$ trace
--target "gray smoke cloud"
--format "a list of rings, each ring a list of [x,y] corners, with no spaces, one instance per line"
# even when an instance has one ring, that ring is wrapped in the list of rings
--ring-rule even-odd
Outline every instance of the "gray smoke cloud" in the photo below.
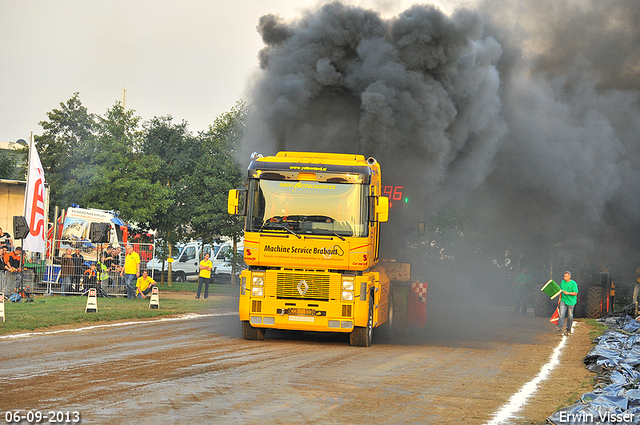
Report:
[[[254,150],[270,155],[280,150],[300,150],[360,153],[377,158],[382,164],[386,184],[405,184],[422,202],[424,216],[452,203],[473,208],[492,220],[496,237],[509,238],[520,244],[551,243],[579,235],[597,244],[614,240],[611,249],[632,262],[640,245],[640,172],[640,122],[639,93],[640,77],[640,2],[633,0],[554,1],[486,1],[478,3],[476,10],[460,9],[449,15],[430,5],[416,5],[387,20],[373,10],[332,2],[306,13],[297,20],[287,21],[273,15],[263,16],[257,26],[266,46],[259,54],[261,72],[251,89],[252,116],[243,148],[244,154]]]
[[[503,225],[494,227],[525,238],[540,237],[548,243],[581,237],[600,247],[622,263],[619,272],[628,273],[635,269],[640,245],[639,187],[640,73],[640,3],[635,1],[606,1],[521,1],[515,6],[503,1],[485,1],[478,7],[485,19],[485,33],[493,36],[503,48],[504,54],[498,66],[501,76],[503,115],[508,130],[495,157],[496,166],[476,204],[480,209],[489,205]]]

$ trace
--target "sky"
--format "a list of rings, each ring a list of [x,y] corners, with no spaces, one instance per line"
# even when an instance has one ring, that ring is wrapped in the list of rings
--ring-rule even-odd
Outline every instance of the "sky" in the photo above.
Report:
[[[273,0],[268,2],[257,0],[188,0],[182,1],[60,0],[47,2],[30,0],[0,0],[0,137],[0,141],[13,142],[19,139],[28,140],[30,133],[43,134],[39,122],[47,119],[46,114],[79,92],[80,99],[89,112],[102,115],[126,94],[126,107],[134,110],[144,120],[169,114],[177,121],[186,120],[192,132],[206,130],[216,117],[229,110],[244,96],[258,65],[258,52],[264,45],[256,29],[260,16],[273,13],[289,19],[298,16],[302,10],[317,5],[315,0]],[[373,8],[384,13],[396,13],[410,2],[353,1],[350,3]]]

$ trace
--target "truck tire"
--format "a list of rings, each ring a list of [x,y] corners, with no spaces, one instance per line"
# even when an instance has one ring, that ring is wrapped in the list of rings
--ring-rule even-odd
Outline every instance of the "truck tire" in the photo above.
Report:
[[[185,282],[186,278],[185,274],[182,272],[175,272],[175,275],[173,279],[174,282]]]
[[[256,328],[252,327],[248,321],[242,321],[242,331],[243,339],[248,340],[263,340],[265,335],[265,329],[261,328]]]
[[[535,297],[534,304],[534,311],[536,317],[551,317],[554,311],[557,306],[555,300],[552,302],[546,294],[539,290]]]
[[[592,286],[588,288],[587,299],[587,305],[586,318],[599,318],[606,314],[606,300],[603,301],[604,288],[600,286]]]
[[[365,327],[354,327],[354,330],[350,334],[350,346],[368,347],[371,345],[373,330],[373,292],[369,294],[369,304],[367,326]]]
[[[385,340],[389,340],[393,337],[394,333],[394,298],[391,294],[388,300],[388,315],[387,320],[383,325],[376,329],[376,342],[378,339]]]

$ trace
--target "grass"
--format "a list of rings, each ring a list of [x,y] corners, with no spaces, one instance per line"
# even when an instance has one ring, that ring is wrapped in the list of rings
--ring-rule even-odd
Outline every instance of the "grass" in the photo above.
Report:
[[[34,297],[34,302],[13,303],[6,301],[4,305],[5,311],[5,323],[0,322],[0,335],[24,331],[28,331],[56,326],[73,324],[150,318],[168,315],[201,312],[221,307],[237,307],[237,300],[229,299],[220,300],[208,299],[184,299],[162,298],[162,292],[167,290],[193,292],[197,291],[197,283],[188,282],[176,284],[170,289],[165,285],[160,286],[159,309],[149,309],[149,300],[129,300],[123,297],[97,298],[97,313],[85,313],[87,298],[78,296],[47,296],[39,295]],[[220,295],[233,294],[238,289],[228,285],[210,285],[210,293]]]
[[[607,328],[608,327],[594,319],[583,319],[585,323],[589,326],[589,336],[591,340],[592,340],[601,335],[602,335]]]
[[[194,293],[197,291],[198,283],[197,281],[178,282],[172,282],[172,286],[168,286],[167,282],[161,283],[158,279],[158,287],[160,291],[182,292],[185,291]],[[234,294],[238,292],[238,287],[230,284],[211,283],[209,286],[209,293],[221,295],[228,294]]]

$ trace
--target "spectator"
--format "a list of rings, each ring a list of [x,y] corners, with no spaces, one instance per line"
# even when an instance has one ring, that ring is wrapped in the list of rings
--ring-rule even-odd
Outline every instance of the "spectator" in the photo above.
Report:
[[[83,282],[85,290],[89,288],[96,288],[97,278],[96,263],[91,263],[89,267],[90,268],[85,269]]]
[[[528,294],[532,280],[532,276],[528,273],[528,269],[524,266],[522,270],[517,276],[515,280],[516,286],[516,302],[515,309],[513,314],[517,316],[521,310],[521,315],[526,315],[527,310],[528,298]]]
[[[12,251],[13,245],[14,247],[13,241],[10,234],[6,232],[5,233],[1,227],[0,228],[0,244],[4,246],[6,246],[8,251]]]
[[[204,296],[206,300],[208,297],[208,293],[211,274],[213,267],[213,263],[209,258],[210,256],[208,252],[204,256],[203,260],[200,261],[199,270],[199,282],[197,292],[196,299],[200,299],[201,290],[204,282],[205,285]]]
[[[81,277],[83,273],[83,267],[84,259],[80,252],[80,248],[75,248],[74,252],[72,255],[72,259],[74,266],[74,274],[72,280],[74,284],[79,285]]]
[[[11,275],[12,286],[13,286],[12,290],[15,290],[21,287],[22,283],[22,273],[21,262],[22,248],[18,246],[13,252],[7,253],[8,262],[9,268]]]
[[[107,273],[109,278],[108,284],[114,288],[119,287],[119,262],[116,258],[115,250],[113,246],[109,246],[106,251],[106,253],[103,253],[103,263],[106,268]]]
[[[136,292],[137,296],[141,299],[145,299],[151,292],[156,283],[152,278],[148,276],[148,272],[145,268],[142,273],[142,276],[137,279],[136,288]]]
[[[6,279],[5,264],[4,255],[6,252],[6,248],[4,245],[0,246],[0,292],[1,292],[5,293]]]
[[[109,268],[108,266],[110,258],[108,255],[108,252],[103,252],[101,256],[101,261],[98,262],[96,266],[97,272],[97,279],[100,283],[102,288],[106,291],[108,287],[115,287],[115,282],[111,278],[112,273],[109,272]]]
[[[122,248],[119,246],[113,250],[113,257],[117,268],[119,269],[124,266],[125,259],[124,261],[123,257]]]
[[[136,296],[136,288],[134,282],[140,275],[140,257],[133,249],[132,245],[127,245],[126,249],[127,255],[126,253],[124,268],[120,271],[120,276],[123,277],[127,292],[127,299],[134,299]]]
[[[72,252],[71,248],[67,248],[62,256],[61,263],[60,279],[61,285],[61,292],[65,297],[71,288],[74,271],[74,266],[72,256]]]

